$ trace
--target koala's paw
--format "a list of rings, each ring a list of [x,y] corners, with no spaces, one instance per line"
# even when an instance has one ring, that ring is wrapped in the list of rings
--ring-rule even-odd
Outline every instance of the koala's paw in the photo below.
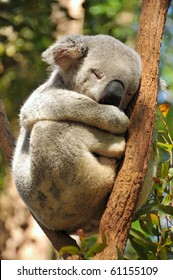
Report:
[[[114,106],[108,105],[101,105],[103,106],[101,112],[101,116],[100,121],[102,121],[102,125],[104,129],[112,133],[120,134],[124,133],[128,129],[129,123],[129,119],[122,110]],[[105,120],[105,121],[102,120],[106,119]]]
[[[112,154],[112,158],[113,157],[117,159],[121,159],[124,155],[126,144],[125,138],[123,137],[119,137],[117,136],[116,142],[115,142],[110,146],[110,150]]]

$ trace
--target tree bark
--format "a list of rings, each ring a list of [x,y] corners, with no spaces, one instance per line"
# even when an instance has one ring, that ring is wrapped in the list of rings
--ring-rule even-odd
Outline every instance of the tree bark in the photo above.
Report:
[[[51,18],[53,22],[54,22],[56,26],[56,30],[55,37],[58,38],[66,34],[80,34],[82,33],[84,17],[84,10],[82,6],[82,5],[85,0],[76,0],[78,1],[70,0],[57,0],[52,6],[52,13]]]
[[[2,150],[6,160],[8,164],[9,165],[10,165],[13,152],[15,145],[15,141],[13,135],[11,131],[10,125],[6,116],[5,111],[4,105],[2,99],[0,95],[0,146]]]
[[[160,53],[160,48],[163,30],[166,18],[166,14],[170,4],[171,0],[143,0],[136,45],[136,49],[142,58],[143,71],[142,72],[141,86],[131,116],[131,124],[129,130],[128,141],[124,161],[116,179],[115,185],[110,197],[107,207],[100,224],[100,231],[99,235],[101,239],[103,232],[106,236],[107,240],[107,245],[103,251],[95,256],[95,259],[118,259],[118,248],[123,253],[125,248],[131,223],[143,182],[146,174],[149,161],[153,135],[154,122],[158,87],[158,69]]]
[[[46,235],[47,237],[51,242],[54,248],[58,251],[63,247],[66,246],[74,246],[78,247],[78,246],[75,240],[68,235],[65,231],[57,231],[46,228],[43,224],[40,223],[32,212],[30,212],[33,217],[38,224]],[[69,258],[69,254],[64,252],[63,257],[65,259]]]

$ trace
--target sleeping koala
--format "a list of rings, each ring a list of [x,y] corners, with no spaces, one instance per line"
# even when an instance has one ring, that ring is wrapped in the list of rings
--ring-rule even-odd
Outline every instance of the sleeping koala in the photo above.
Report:
[[[14,156],[13,165],[14,180],[19,193],[29,209],[43,225],[50,229],[57,230],[64,230],[71,234],[80,228],[89,231],[96,229],[105,208],[107,200],[114,183],[118,162],[123,157],[125,148],[125,140],[124,136],[130,121],[123,111],[139,87],[141,72],[141,60],[136,52],[119,41],[107,35],[88,36],[76,35],[70,35],[62,38],[43,53],[43,59],[52,66],[53,70],[51,75],[47,81],[32,93],[21,109],[20,116],[21,129]]]

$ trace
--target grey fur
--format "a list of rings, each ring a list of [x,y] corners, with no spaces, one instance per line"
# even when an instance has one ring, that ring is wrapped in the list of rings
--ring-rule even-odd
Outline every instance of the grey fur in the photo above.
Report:
[[[91,36],[71,35],[62,38],[43,53],[43,59],[52,66],[52,74],[46,82],[33,92],[21,109],[20,116],[20,123],[21,129],[14,156],[13,165],[14,179],[19,193],[29,209],[34,213],[38,220],[48,228],[56,230],[65,230],[71,233],[82,227],[85,231],[93,230],[98,223],[103,212],[114,182],[118,160],[122,158],[125,148],[124,132],[128,129],[129,120],[123,111],[139,87],[141,72],[141,60],[136,52],[112,37],[104,35]],[[111,100],[116,98],[120,100],[119,108],[113,105]]]

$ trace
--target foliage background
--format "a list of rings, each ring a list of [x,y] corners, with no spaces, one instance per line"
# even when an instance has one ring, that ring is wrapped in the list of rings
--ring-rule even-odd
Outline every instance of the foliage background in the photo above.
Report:
[[[56,22],[53,18],[52,5],[62,1],[44,0],[35,1],[19,0],[0,0],[0,94],[4,101],[7,114],[11,124],[14,135],[18,136],[18,116],[20,108],[27,96],[40,84],[47,78],[46,66],[41,60],[40,54],[54,41],[58,34],[56,33],[57,27]],[[126,252],[126,258],[157,259],[162,259],[173,258],[173,234],[171,217],[173,214],[171,208],[160,209],[162,203],[167,207],[172,207],[172,169],[173,109],[173,58],[172,54],[173,42],[173,5],[172,3],[168,13],[161,50],[160,71],[160,77],[166,81],[167,87],[165,87],[163,81],[159,93],[158,102],[168,104],[167,114],[165,117],[158,111],[158,116],[156,122],[156,126],[158,133],[158,142],[163,144],[158,145],[160,157],[159,160],[160,165],[156,185],[157,190],[154,195],[143,210],[136,215],[136,219],[129,237],[129,241]],[[85,14],[83,32],[85,34],[97,34],[99,33],[108,34],[116,37],[131,47],[135,47],[135,39],[138,27],[138,23],[141,6],[141,1],[136,0],[132,1],[124,0],[120,1],[108,0],[103,1],[93,0],[86,0],[83,4]],[[7,174],[8,172],[4,160],[3,154],[0,151],[0,191],[2,196],[5,186],[7,189],[9,183]],[[70,19],[68,12],[62,5],[57,10],[59,18],[63,12]]]

